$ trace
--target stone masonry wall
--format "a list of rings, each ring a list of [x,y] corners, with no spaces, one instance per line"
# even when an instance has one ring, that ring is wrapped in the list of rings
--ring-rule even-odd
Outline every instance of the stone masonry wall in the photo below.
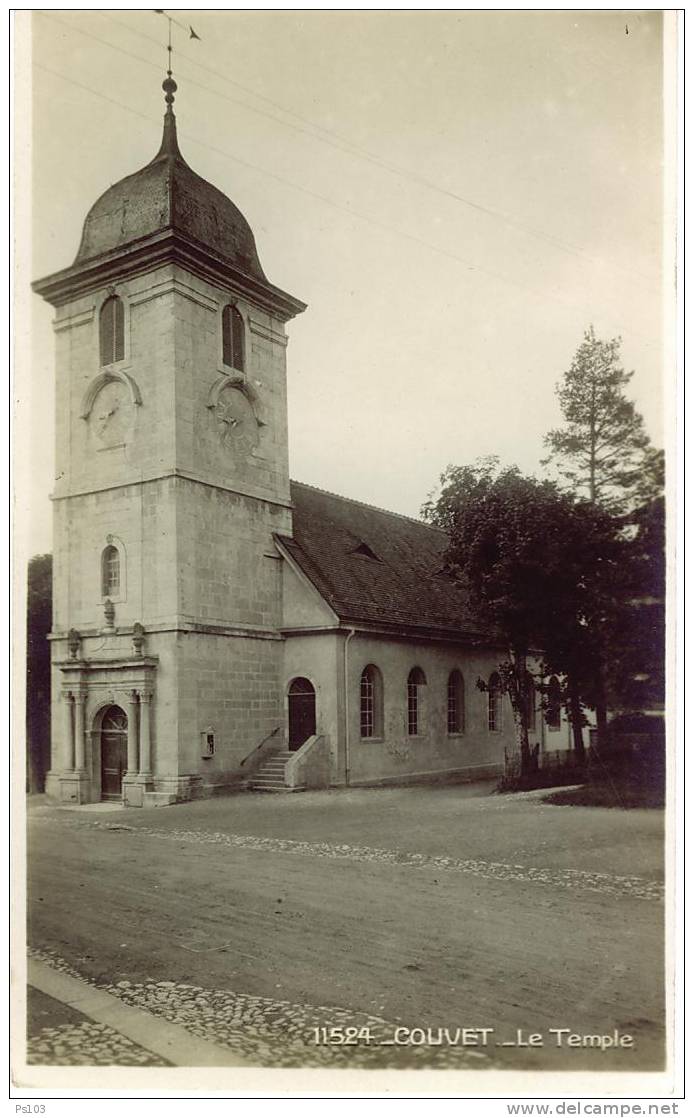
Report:
[[[101,367],[99,356],[99,309],[109,292],[103,289],[61,308],[56,318],[56,495],[87,492],[159,475],[175,466],[175,397],[172,269],[168,267],[118,284],[115,290],[125,304],[125,358],[112,366]],[[130,420],[123,446],[104,447],[96,436],[94,421],[81,416],[89,388],[105,370],[127,374],[138,388],[142,403],[128,408]]]
[[[191,633],[178,633],[178,660],[180,671],[178,687],[178,731],[181,773],[199,774],[209,784],[223,783],[245,757],[278,726],[284,727],[280,678],[283,643],[279,640]],[[215,748],[213,758],[202,757],[200,734],[209,729],[214,732]]]
[[[286,340],[283,325],[265,312],[238,299],[233,291],[216,288],[177,269],[174,310],[176,367],[176,459],[178,468],[213,484],[288,504],[289,499],[285,352]],[[250,400],[258,421],[255,430],[256,446],[248,453],[232,441],[223,444],[214,407],[214,390],[226,378],[233,380]],[[223,364],[221,352],[221,316],[224,306],[233,300],[245,321],[246,352],[245,371],[242,375]]]
[[[502,699],[502,730],[488,730],[487,695],[476,688],[477,677],[488,679],[499,660],[492,652],[474,652],[455,645],[385,640],[360,634],[349,645],[349,668],[353,701],[350,708],[350,752],[352,781],[356,783],[385,778],[397,779],[418,774],[465,770],[472,776],[476,771],[482,774],[503,766],[504,746],[512,749],[514,738],[512,713],[507,696]],[[383,678],[383,735],[381,740],[360,738],[359,684],[362,671],[369,663],[377,666]],[[449,735],[447,731],[447,685],[449,674],[456,668],[461,671],[465,686],[465,716],[463,733]],[[410,671],[417,666],[423,671],[427,681],[419,690],[419,733],[413,737],[407,733],[407,682]]]
[[[455,772],[472,778],[500,772],[504,762],[504,749],[513,750],[515,740],[512,713],[507,695],[502,700],[502,730],[488,730],[488,696],[476,687],[478,677],[487,680],[499,661],[494,651],[475,651],[450,643],[390,639],[357,632],[347,643],[348,679],[349,766],[351,783],[373,783]],[[319,635],[291,636],[285,642],[285,687],[295,676],[307,676],[316,687],[317,733],[330,735],[333,760],[333,783],[345,782],[344,705],[344,654],[346,633],[327,633]],[[383,678],[383,736],[362,739],[360,729],[360,677],[367,664],[377,665]],[[447,733],[447,684],[449,674],[456,668],[462,673],[465,686],[465,708],[464,731],[458,735]],[[411,668],[420,666],[428,682],[420,689],[419,734],[411,737],[407,731],[407,680]],[[535,731],[530,733],[531,745],[539,741],[541,749],[562,751],[570,747],[569,729],[564,719],[559,731],[549,731],[543,722],[538,702]]]
[[[155,698],[152,707],[152,748],[155,776],[195,775],[216,784],[265,736],[282,722],[280,563],[273,545],[273,532],[291,531],[288,473],[284,326],[265,312],[171,264],[115,285],[125,305],[125,354],[123,360],[105,368],[100,365],[98,329],[100,307],[111,291],[97,291],[58,310],[56,321],[56,429],[57,461],[55,490],[54,631],[64,635],[72,626],[84,634],[82,654],[90,659],[121,655],[115,635],[103,636],[104,610],[101,581],[101,554],[112,539],[121,553],[121,592],[114,597],[116,627],[127,630],[137,620],[145,626],[148,655],[158,657]],[[212,402],[216,391],[230,376],[245,393],[258,419],[251,448],[223,442]],[[97,436],[96,413],[83,417],[91,392],[111,374],[129,386],[121,413],[128,415],[123,437],[109,441]],[[246,322],[246,372],[241,376],[222,365],[220,312],[229,301],[236,302]],[[54,766],[64,734],[59,696],[61,673],[54,668]],[[217,751],[212,759],[202,758],[200,734],[213,726]],[[53,646],[53,662],[66,658],[67,643],[61,638]]]
[[[239,625],[275,630],[281,625],[280,578],[280,562],[275,550],[272,533],[288,531],[289,513],[285,508],[178,477],[174,482],[176,511],[178,612],[182,619],[208,624]]]

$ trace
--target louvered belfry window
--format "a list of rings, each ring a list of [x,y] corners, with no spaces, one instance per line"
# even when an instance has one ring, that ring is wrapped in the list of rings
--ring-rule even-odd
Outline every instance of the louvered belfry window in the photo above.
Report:
[[[245,336],[243,317],[237,308],[230,304],[223,309],[222,320],[223,360],[224,365],[240,371],[245,371],[245,348],[244,344]]]
[[[100,357],[101,365],[108,365],[124,359],[124,308],[122,300],[116,296],[112,296],[103,303],[100,313],[99,323]]]

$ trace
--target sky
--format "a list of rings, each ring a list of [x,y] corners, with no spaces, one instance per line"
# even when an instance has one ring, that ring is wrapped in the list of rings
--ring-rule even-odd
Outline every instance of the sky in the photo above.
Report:
[[[663,445],[663,141],[661,13],[613,11],[202,11],[175,10],[174,67],[179,144],[189,165],[233,199],[252,225],[262,266],[271,282],[308,303],[307,311],[289,324],[288,377],[291,475],[301,481],[414,516],[448,464],[462,465],[489,454],[539,474],[545,432],[562,422],[554,389],[591,322],[600,337],[621,336],[624,366],[635,373],[629,389],[655,444]],[[151,10],[34,11],[31,21],[31,82],[25,86],[31,109],[18,130],[19,141],[31,142],[31,278],[40,278],[73,263],[87,210],[107,187],[147,163],[160,146],[167,22]],[[23,493],[30,553],[51,550],[50,494],[53,484],[53,310],[31,295],[31,360],[19,389],[31,421],[25,444],[31,474]],[[187,37],[190,23],[201,40]]]

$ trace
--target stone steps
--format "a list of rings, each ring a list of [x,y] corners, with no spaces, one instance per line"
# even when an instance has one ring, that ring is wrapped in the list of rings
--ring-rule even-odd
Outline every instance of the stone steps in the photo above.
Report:
[[[292,754],[288,751],[284,750],[271,755],[260,767],[249,782],[249,788],[254,791],[277,792],[284,792],[288,791],[285,781],[285,766]]]

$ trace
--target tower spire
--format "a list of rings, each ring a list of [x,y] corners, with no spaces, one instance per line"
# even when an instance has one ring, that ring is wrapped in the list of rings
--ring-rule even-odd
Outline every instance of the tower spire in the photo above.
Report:
[[[170,157],[182,157],[178,145],[176,127],[176,119],[173,109],[177,85],[172,75],[172,65],[171,18],[167,16],[168,22],[168,42],[167,49],[168,61],[167,76],[161,85],[165,95],[166,110],[165,114],[162,141],[159,151],[152,162],[156,162],[160,159]]]
[[[164,128],[161,147],[152,162],[168,157],[177,157],[182,159],[177,140],[175,115],[172,107],[175,99],[174,95],[177,89],[177,85],[172,75],[173,66],[172,59],[172,24],[176,22],[176,26],[185,30],[187,29],[164,9],[155,9],[154,12],[165,17],[168,23],[167,62],[167,76],[162,85],[165,94],[166,110],[164,121]],[[191,38],[199,40],[200,38],[191,26],[187,26]]]
[[[172,76],[172,72],[168,69],[167,76],[162,85],[165,95],[165,101],[167,106],[164,118],[163,134],[160,149],[152,162],[169,157],[182,157],[177,141],[176,118],[173,111],[174,95],[177,89],[177,85]]]

